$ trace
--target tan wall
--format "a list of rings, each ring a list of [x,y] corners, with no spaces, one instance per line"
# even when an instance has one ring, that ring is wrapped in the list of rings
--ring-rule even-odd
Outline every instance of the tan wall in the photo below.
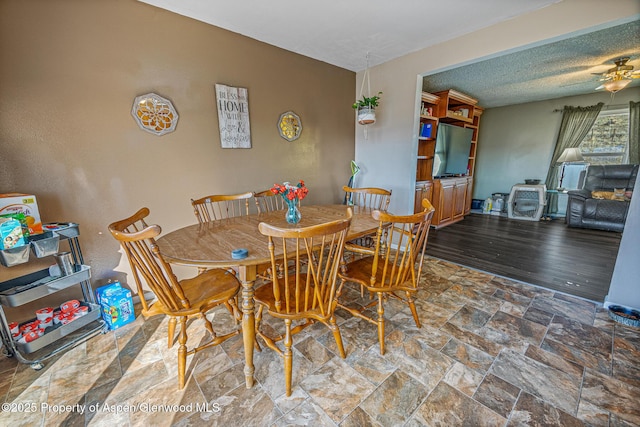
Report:
[[[18,1],[0,0],[0,192],[20,191],[36,194],[44,222],[69,221],[79,222],[85,262],[93,267],[94,285],[113,276],[112,270],[121,262],[117,244],[108,233],[107,224],[131,214],[144,205],[150,207],[152,220],[168,231],[195,222],[189,199],[210,194],[264,190],[277,181],[304,179],[310,189],[309,203],[340,202],[341,188],[347,182],[354,153],[354,114],[351,108],[355,86],[355,73],[320,62],[132,0],[36,0]],[[248,88],[252,142],[252,149],[221,149],[214,86],[218,83]],[[171,99],[180,116],[176,132],[159,137],[140,130],[130,114],[134,98],[150,91]],[[304,130],[299,140],[291,143],[279,137],[276,126],[280,113],[293,109],[301,118]]]

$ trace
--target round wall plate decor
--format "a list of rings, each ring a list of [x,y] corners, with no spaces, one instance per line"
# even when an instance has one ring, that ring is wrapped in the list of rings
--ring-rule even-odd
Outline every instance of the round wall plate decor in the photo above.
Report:
[[[302,124],[299,116],[292,111],[289,111],[281,114],[278,123],[278,129],[280,136],[288,141],[293,141],[298,139],[302,131]]]
[[[179,117],[175,109],[169,100],[154,93],[149,93],[135,98],[132,110],[132,114],[141,129],[159,136],[175,131]]]

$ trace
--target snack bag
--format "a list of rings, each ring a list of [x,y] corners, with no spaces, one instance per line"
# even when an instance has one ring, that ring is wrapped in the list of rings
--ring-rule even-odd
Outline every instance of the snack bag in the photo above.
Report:
[[[19,221],[21,225],[24,238],[27,239],[30,237],[30,233],[28,223],[27,216],[23,213],[17,212],[19,213],[15,213],[5,214],[0,215],[0,218],[11,218],[15,219]]]
[[[1,241],[0,245],[0,249],[9,249],[22,246],[27,243],[26,239],[24,238],[22,226],[17,219],[9,218],[0,218],[0,237]]]

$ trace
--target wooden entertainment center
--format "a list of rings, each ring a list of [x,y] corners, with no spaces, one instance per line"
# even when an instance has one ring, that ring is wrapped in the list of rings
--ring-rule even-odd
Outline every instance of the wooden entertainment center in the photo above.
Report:
[[[418,135],[415,206],[413,210],[417,212],[421,210],[421,200],[425,198],[429,199],[435,209],[432,225],[437,228],[447,226],[464,218],[470,211],[471,205],[479,123],[483,109],[477,105],[477,100],[454,90],[433,93],[423,92],[419,114],[420,124]],[[465,128],[471,128],[473,132],[466,173],[451,177],[441,178],[434,178],[433,173],[437,131],[440,123],[444,123]]]

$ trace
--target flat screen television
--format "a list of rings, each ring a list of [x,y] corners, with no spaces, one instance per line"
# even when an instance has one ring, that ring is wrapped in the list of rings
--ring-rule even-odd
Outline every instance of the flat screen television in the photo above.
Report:
[[[433,177],[438,178],[454,176],[462,176],[467,174],[469,155],[473,133],[473,129],[456,126],[444,123],[439,123],[437,132],[433,168]]]

